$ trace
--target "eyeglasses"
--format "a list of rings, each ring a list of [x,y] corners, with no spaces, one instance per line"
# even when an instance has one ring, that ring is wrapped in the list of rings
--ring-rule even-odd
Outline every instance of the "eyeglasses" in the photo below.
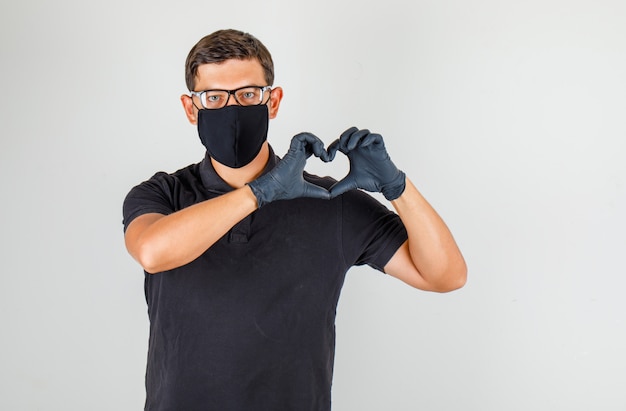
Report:
[[[252,106],[264,104],[265,91],[269,96],[271,93],[271,86],[246,86],[233,90],[218,90],[192,91],[190,92],[192,96],[197,96],[199,99],[203,108],[208,109],[219,109],[225,107],[227,104],[231,95],[234,97],[236,102],[242,106]]]

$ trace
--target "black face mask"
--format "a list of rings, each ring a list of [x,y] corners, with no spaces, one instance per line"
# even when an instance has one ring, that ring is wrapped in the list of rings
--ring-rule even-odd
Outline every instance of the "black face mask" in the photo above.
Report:
[[[198,131],[200,139],[211,157],[218,162],[230,168],[240,168],[250,163],[258,154],[267,137],[269,118],[267,104],[255,106],[245,106],[233,105],[214,110],[202,109],[198,111]]]

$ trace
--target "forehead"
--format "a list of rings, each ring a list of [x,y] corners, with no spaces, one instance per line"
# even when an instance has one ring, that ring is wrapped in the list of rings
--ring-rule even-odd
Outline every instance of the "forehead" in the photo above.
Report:
[[[257,59],[249,59],[245,60],[231,59],[220,63],[212,63],[200,65],[197,70],[195,87],[196,91],[211,89],[235,89],[243,86],[252,85],[265,86],[265,78],[262,66]]]

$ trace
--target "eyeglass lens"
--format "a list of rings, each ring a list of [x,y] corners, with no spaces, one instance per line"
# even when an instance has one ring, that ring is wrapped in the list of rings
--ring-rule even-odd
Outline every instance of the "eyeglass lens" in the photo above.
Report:
[[[258,105],[263,102],[264,92],[264,87],[251,86],[231,91],[219,90],[208,90],[200,93],[199,97],[204,108],[211,109],[218,109],[224,107],[228,102],[230,95],[232,94],[239,105],[246,106]]]

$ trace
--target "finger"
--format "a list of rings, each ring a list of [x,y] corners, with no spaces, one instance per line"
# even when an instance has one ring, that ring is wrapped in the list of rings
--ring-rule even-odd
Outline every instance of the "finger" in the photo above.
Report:
[[[383,137],[379,134],[374,133],[370,133],[362,139],[359,145],[361,147],[375,146],[378,148],[384,148]]]
[[[318,137],[311,133],[304,132],[296,135],[292,138],[291,149],[305,150],[308,157],[312,153],[317,157],[321,158],[326,162],[328,155],[325,149],[324,144]]]
[[[306,197],[322,199],[330,199],[331,195],[329,191],[324,188],[308,182],[304,182],[304,190],[303,197]]]
[[[340,136],[340,139],[348,138],[350,135],[359,130],[358,129],[358,128],[354,126],[352,126],[344,131]]]
[[[304,148],[308,144],[312,145],[316,141],[322,141],[313,134],[308,132],[302,132],[293,136],[291,142],[291,148],[300,149]]]
[[[320,139],[316,139],[316,141],[312,143],[313,154],[317,157],[321,159],[325,162],[329,162],[329,156],[324,146],[324,144]]]
[[[350,190],[357,189],[358,185],[354,179],[350,177],[346,177],[332,186],[329,191],[332,199]]]
[[[352,151],[357,147],[361,146],[361,141],[365,138],[370,134],[369,130],[363,129],[364,130],[359,130],[350,135],[344,145],[344,149],[348,152]]]
[[[328,157],[328,161],[331,161],[335,159],[336,153],[339,150],[340,140],[338,139],[336,140],[330,144],[327,150]]]
[[[292,151],[304,154],[305,158],[309,158],[312,153],[312,145],[309,143],[316,138],[313,134],[304,132],[305,133],[300,133],[294,136],[291,141],[290,147],[290,151]]]
[[[359,132],[357,127],[350,127],[342,133],[337,141],[338,141],[338,149],[344,153],[345,154],[347,153],[346,148],[347,144],[352,136],[355,132]]]

